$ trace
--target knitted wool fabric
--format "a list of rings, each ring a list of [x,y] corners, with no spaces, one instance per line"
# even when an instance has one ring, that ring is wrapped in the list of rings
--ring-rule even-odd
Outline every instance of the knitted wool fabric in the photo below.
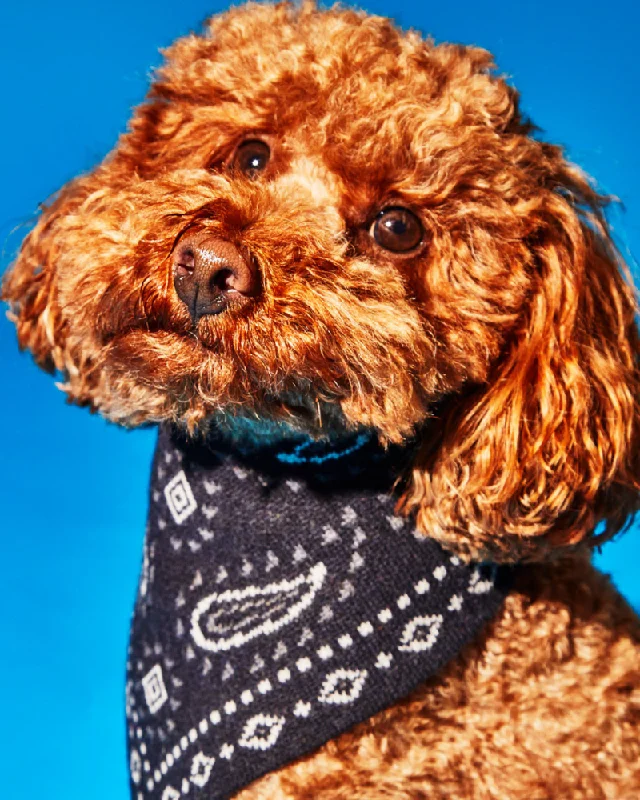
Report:
[[[189,442],[170,429],[161,429],[155,458],[143,569],[132,627],[128,668],[127,701],[131,787],[135,800],[226,799],[259,777],[311,751],[403,697],[452,659],[498,610],[506,590],[508,571],[490,566],[464,565],[414,529],[410,522],[394,515],[391,488],[406,454],[399,449],[381,450],[373,437],[360,433],[333,443],[287,439],[274,446],[241,453],[213,434],[204,442]]]

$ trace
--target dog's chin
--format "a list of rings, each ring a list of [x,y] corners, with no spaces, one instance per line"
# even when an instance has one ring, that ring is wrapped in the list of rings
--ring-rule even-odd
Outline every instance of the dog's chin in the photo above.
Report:
[[[323,355],[321,344],[307,347],[307,352],[294,340],[289,348],[274,340],[272,328],[237,322],[233,332],[225,331],[209,340],[171,324],[169,319],[169,324],[124,330],[110,339],[96,365],[96,374],[102,382],[95,393],[99,400],[95,405],[112,420],[130,425],[167,420],[177,422],[192,432],[206,427],[210,419],[221,420],[227,430],[237,429],[242,437],[248,429],[250,437],[277,438],[303,434],[316,439],[341,437],[365,429],[375,432],[381,443],[399,443],[412,437],[430,411],[431,404],[441,395],[434,379],[435,392],[415,391],[415,379],[391,372],[386,376],[374,371],[367,386],[362,380],[355,394],[348,378],[349,365],[336,359],[322,362],[318,354]]]

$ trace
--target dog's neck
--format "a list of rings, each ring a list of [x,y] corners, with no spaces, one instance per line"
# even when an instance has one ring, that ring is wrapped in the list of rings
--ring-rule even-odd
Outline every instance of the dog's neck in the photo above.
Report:
[[[332,491],[343,491],[347,488],[391,494],[410,464],[413,446],[411,441],[401,445],[381,446],[376,432],[366,428],[355,429],[336,423],[320,432],[311,433],[283,422],[237,416],[211,419],[205,433],[194,436],[175,430],[174,437],[182,452],[203,466],[208,466],[217,458],[233,460],[263,474],[263,478],[270,482],[292,478],[301,481],[313,490],[321,490],[326,496]]]
[[[215,429],[217,437],[224,440],[227,444],[240,452],[249,452],[255,449],[275,447],[290,441],[296,441],[309,435],[292,424],[262,417],[225,414],[218,414],[213,416],[210,422],[211,427]],[[326,435],[318,438],[330,438]],[[332,438],[336,438],[335,433]]]
[[[312,442],[327,451],[334,449],[339,450],[343,448],[345,443],[351,441],[357,436],[364,436],[373,442],[377,440],[377,434],[372,429],[356,428],[346,423],[341,414],[335,410],[330,413],[325,409],[322,426],[305,426],[304,420],[283,421],[262,416],[251,416],[240,414],[220,413],[212,415],[203,430],[212,430],[216,439],[224,441],[228,447],[238,453],[249,455],[254,451],[281,448],[285,450],[290,443],[299,444],[306,442]]]

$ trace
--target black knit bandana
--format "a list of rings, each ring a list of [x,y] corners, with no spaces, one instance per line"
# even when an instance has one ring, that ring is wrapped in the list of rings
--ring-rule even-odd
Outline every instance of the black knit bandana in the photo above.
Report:
[[[369,434],[360,434],[329,444],[301,438],[242,454],[211,435],[206,442],[190,443],[168,429],[161,430],[155,458],[143,572],[132,626],[127,689],[130,773],[134,800],[227,799],[260,776],[310,752],[407,695],[451,660],[497,611],[506,591],[507,575],[491,566],[465,565],[416,532],[410,522],[395,515],[391,487],[405,454],[399,450],[383,451]]]

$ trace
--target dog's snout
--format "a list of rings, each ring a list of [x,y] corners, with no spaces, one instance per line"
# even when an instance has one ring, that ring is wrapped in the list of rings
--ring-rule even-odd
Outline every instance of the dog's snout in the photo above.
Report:
[[[257,293],[259,285],[259,276],[254,260],[243,255],[237,247],[227,240],[207,234],[193,234],[182,238],[173,254],[174,284],[178,297],[187,307],[194,324],[203,316],[218,314],[233,306],[241,305]]]

